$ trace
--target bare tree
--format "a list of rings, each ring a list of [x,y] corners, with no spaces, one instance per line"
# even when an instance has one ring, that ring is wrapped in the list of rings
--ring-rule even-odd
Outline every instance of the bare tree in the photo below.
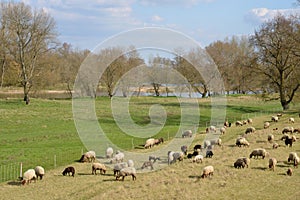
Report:
[[[11,37],[10,37],[8,49],[10,50],[10,54],[18,65],[19,65],[21,73],[21,84],[23,88],[24,94],[24,100],[28,105],[29,101],[29,92],[33,85],[33,79],[36,74],[36,69],[37,63],[40,57],[44,54],[50,49],[56,46],[56,39],[57,35],[55,31],[55,22],[53,18],[47,13],[43,10],[32,10],[30,6],[26,5],[23,3],[13,3],[11,2],[6,4],[2,4],[2,17],[5,17],[6,21],[3,25],[8,32]]]
[[[300,85],[299,73],[300,55],[300,22],[298,17],[293,16],[285,17],[282,15],[277,15],[275,18],[263,24],[259,30],[254,32],[256,33],[251,40],[257,51],[258,64],[260,72],[264,74],[266,78],[270,81],[270,87],[273,87],[275,91],[279,92],[280,101],[283,109],[287,110],[291,101],[292,101],[296,91],[299,89]]]

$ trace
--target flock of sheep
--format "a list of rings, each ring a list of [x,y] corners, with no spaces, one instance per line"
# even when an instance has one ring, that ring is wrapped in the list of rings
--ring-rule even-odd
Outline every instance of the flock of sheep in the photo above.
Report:
[[[168,165],[174,164],[178,161],[182,161],[185,159],[189,159],[193,162],[202,164],[204,159],[212,158],[214,154],[213,151],[215,145],[222,146],[222,141],[219,137],[215,139],[208,139],[204,140],[203,144],[198,144],[194,145],[193,151],[188,153],[188,146],[184,145],[178,148],[178,151],[167,151],[167,161]],[[105,154],[106,158],[110,160],[109,163],[113,164],[113,173],[116,180],[121,180],[123,181],[126,176],[132,176],[132,180],[136,180],[137,171],[133,160],[128,160],[125,163],[125,153],[118,151],[114,152],[113,148],[107,147]],[[242,168],[249,167],[251,158],[257,159],[261,157],[263,159],[268,156],[269,158],[268,168],[274,171],[278,161],[275,157],[271,157],[269,153],[263,148],[252,149],[252,151],[248,157],[238,157],[236,161],[233,163],[233,167],[241,169]],[[89,151],[84,153],[79,160],[81,162],[90,162],[91,166],[92,174],[96,175],[98,169],[101,175],[107,173],[107,166],[97,160],[96,153],[93,151]],[[252,125],[253,121],[251,118],[243,121],[235,121],[235,127],[246,125],[245,124],[251,125],[246,128],[244,133],[236,139],[235,145],[238,147],[247,147],[251,146],[247,138],[250,134],[255,134],[256,130]],[[34,169],[29,169],[23,174],[22,181],[23,185],[39,178],[42,179],[45,173],[44,167],[38,166]],[[293,143],[297,141],[295,134],[300,132],[300,128],[296,129],[291,126],[282,128],[282,136],[281,138],[286,146],[291,147]],[[212,126],[206,128],[206,134],[225,134],[227,129],[233,125],[226,120],[223,127],[219,128]],[[161,157],[152,155],[142,164],[141,169],[149,169],[153,170],[155,162],[162,159]],[[156,145],[162,144],[164,142],[163,138],[155,139],[154,137],[146,140],[145,144],[143,145],[146,150]],[[203,178],[210,177],[214,174],[214,167],[210,165],[203,168],[202,173],[199,177]],[[300,161],[300,159],[296,152],[290,152],[287,161],[292,162],[295,168],[297,168]],[[265,122],[263,128],[268,130],[270,127],[270,123],[276,123],[282,115],[278,114],[277,116],[272,116],[270,122]],[[62,175],[75,176],[75,169],[73,166],[69,166],[62,171]],[[269,134],[266,139],[268,142],[273,144],[273,149],[277,148],[281,145],[275,143],[274,134]],[[188,137],[192,137],[192,130],[187,130],[182,133],[182,138]],[[287,175],[292,176],[293,170],[290,166],[286,172]],[[288,122],[292,125],[295,121],[295,118],[289,118]],[[278,131],[278,127],[272,130],[274,131]]]

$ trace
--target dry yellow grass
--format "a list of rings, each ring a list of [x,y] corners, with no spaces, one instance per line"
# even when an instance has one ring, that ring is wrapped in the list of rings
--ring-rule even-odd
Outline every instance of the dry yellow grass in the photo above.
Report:
[[[296,124],[288,124],[288,116],[284,115],[278,123],[271,123],[270,129],[263,129],[263,122],[270,120],[269,116],[254,118],[252,126],[257,129],[256,133],[246,136],[251,146],[239,148],[235,146],[235,140],[239,135],[243,134],[248,125],[240,127],[234,127],[228,128],[226,134],[221,136],[223,143],[223,147],[214,147],[214,154],[213,158],[205,158],[203,163],[193,163],[187,159],[163,169],[147,173],[138,173],[136,181],[132,181],[131,177],[126,177],[124,182],[116,181],[111,169],[104,175],[91,175],[91,163],[76,163],[72,164],[76,169],[76,173],[75,177],[62,176],[63,167],[58,168],[47,172],[43,180],[23,186],[17,181],[12,181],[0,184],[0,199],[94,199],[127,199],[232,199],[299,199],[300,195],[300,168],[294,168],[291,163],[287,163],[288,154],[292,151],[297,152],[300,156],[300,141],[299,134],[296,134],[298,141],[291,147],[285,147],[284,142],[280,140],[282,135],[281,131],[284,126],[291,126],[300,128],[300,117],[296,118]],[[270,156],[263,159],[252,159],[249,168],[241,169],[235,169],[233,166],[234,161],[239,157],[244,156],[249,157],[250,153],[254,148],[263,147],[269,152]],[[213,165],[215,169],[213,177],[205,179],[200,179],[203,167],[209,165]],[[275,135],[275,141],[281,145],[278,149],[273,149],[272,144],[267,142],[267,135],[271,133]],[[274,172],[268,169],[268,161],[269,157],[275,157],[278,163]],[[194,144],[203,142],[204,135],[198,134],[193,144],[189,149],[190,152]],[[294,172],[293,176],[286,176],[287,167],[292,167]],[[274,131],[273,128],[278,128],[278,131]]]

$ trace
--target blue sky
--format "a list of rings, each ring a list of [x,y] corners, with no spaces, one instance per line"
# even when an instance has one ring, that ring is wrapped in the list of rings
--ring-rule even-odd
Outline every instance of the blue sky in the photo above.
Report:
[[[139,0],[39,0],[21,0],[34,8],[42,8],[49,13],[56,20],[60,41],[70,43],[75,48],[92,50],[100,43],[109,37],[121,32],[137,28],[148,27],[160,27],[169,28],[180,32],[194,39],[204,47],[217,40],[223,40],[227,37],[253,34],[255,29],[258,29],[261,23],[275,16],[278,11],[284,14],[296,13],[300,13],[300,6],[295,6],[296,0]]]

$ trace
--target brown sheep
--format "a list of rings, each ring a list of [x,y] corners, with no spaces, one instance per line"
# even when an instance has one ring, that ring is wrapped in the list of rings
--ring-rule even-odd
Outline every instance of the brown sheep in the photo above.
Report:
[[[74,178],[75,172],[75,168],[71,166],[66,168],[65,168],[63,172],[62,171],[63,176],[67,175],[67,173],[70,177],[70,173]]]
[[[274,158],[270,158],[269,161],[269,169],[273,170],[274,171],[275,171],[275,167],[277,163],[277,160]]]

